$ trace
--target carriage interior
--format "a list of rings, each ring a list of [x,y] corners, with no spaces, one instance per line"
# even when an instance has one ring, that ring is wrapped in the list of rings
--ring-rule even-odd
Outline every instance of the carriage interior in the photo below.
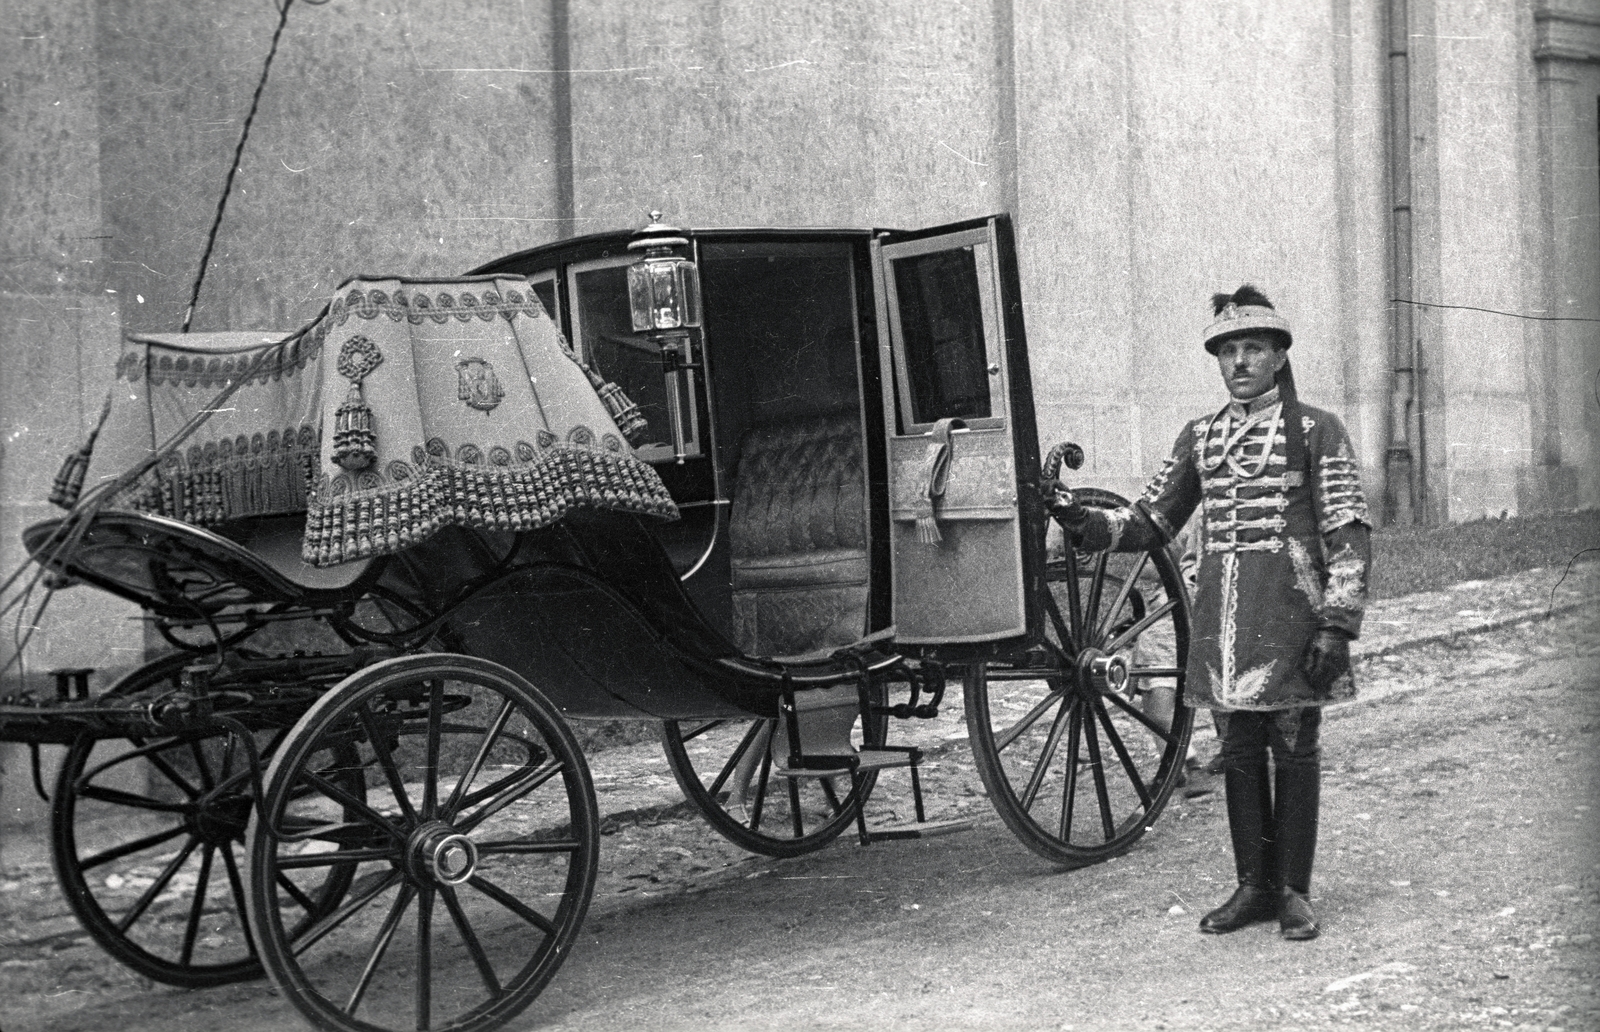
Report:
[[[748,655],[786,657],[824,655],[872,631],[866,406],[862,385],[855,245],[847,241],[747,241],[712,239],[701,242],[699,260],[705,315],[696,355],[704,363],[675,379],[665,375],[656,345],[628,330],[625,268],[615,260],[575,264],[568,269],[566,297],[575,343],[596,369],[627,392],[649,422],[649,434],[636,453],[653,462],[673,492],[684,519],[655,529],[703,615]],[[687,445],[684,462],[677,462],[670,441],[670,391],[676,391]]]

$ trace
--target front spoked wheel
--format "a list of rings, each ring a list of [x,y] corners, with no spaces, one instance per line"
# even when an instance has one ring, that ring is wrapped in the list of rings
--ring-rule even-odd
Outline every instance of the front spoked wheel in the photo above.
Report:
[[[488,1032],[522,1011],[552,978],[574,943],[593,892],[599,848],[599,817],[592,781],[576,741],[557,710],[527,680],[496,664],[468,656],[428,654],[395,658],[360,671],[326,694],[296,725],[267,773],[261,805],[248,835],[250,916],[264,964],[284,994],[317,1028],[366,1032],[406,1029]],[[296,910],[282,883],[317,869],[334,857],[360,864],[344,903],[297,937],[292,938],[285,918]],[[336,769],[321,759],[336,744],[355,753],[349,767]],[[361,772],[367,799],[357,799],[339,783],[349,769]]]
[[[1182,775],[1194,712],[1182,700],[1189,639],[1187,596],[1176,561],[1165,548],[1143,553],[1075,553],[1069,549],[1062,559],[1048,564],[1043,606],[1049,627],[1044,644],[1014,663],[978,662],[966,668],[965,699],[969,734],[978,771],[1001,818],[1026,846],[1045,858],[1070,867],[1094,863],[1125,852],[1154,824]],[[1124,502],[1107,492],[1079,492],[1084,503],[1111,508]]]

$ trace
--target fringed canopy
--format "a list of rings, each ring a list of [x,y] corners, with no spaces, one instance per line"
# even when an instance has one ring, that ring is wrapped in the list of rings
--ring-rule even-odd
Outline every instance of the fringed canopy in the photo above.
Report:
[[[426,280],[362,278],[348,280],[316,322],[293,334],[247,333],[129,336],[120,359],[109,413],[89,464],[85,487],[113,480],[161,448],[171,453],[120,492],[112,504],[210,526],[250,517],[306,511],[304,559],[320,566],[399,551],[451,523],[517,531],[547,525],[575,508],[595,508],[674,518],[677,509],[651,466],[635,459],[584,371],[523,277],[495,276]],[[247,375],[222,405],[212,404],[220,392]]]

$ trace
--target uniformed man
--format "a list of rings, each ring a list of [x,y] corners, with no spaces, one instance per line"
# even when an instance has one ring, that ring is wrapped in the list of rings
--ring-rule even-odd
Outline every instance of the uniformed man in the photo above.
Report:
[[[1334,414],[1298,402],[1288,358],[1293,338],[1288,322],[1261,292],[1247,285],[1213,298],[1214,319],[1204,333],[1204,347],[1217,359],[1231,402],[1185,425],[1164,465],[1131,508],[1098,511],[1078,504],[1057,484],[1051,511],[1084,548],[1139,551],[1166,545],[1198,507],[1201,518],[1198,579],[1192,611],[1193,633],[1185,680],[1186,703],[1213,708],[1219,719],[1227,808],[1239,889],[1200,921],[1201,932],[1223,933],[1276,917],[1285,939],[1314,939],[1319,928],[1308,898],[1319,817],[1321,706],[1354,697],[1348,643],[1360,633],[1370,558],[1370,523],[1347,430]]]

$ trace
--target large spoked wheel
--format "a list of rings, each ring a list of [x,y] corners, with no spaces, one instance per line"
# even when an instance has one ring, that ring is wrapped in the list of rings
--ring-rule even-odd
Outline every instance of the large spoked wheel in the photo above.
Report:
[[[740,847],[756,853],[780,858],[798,856],[825,846],[852,824],[862,800],[853,792],[848,774],[829,777],[792,777],[778,773],[789,752],[787,732],[779,719],[727,719],[702,721],[666,721],[663,727],[663,742],[668,760],[683,793],[716,831]],[[847,729],[851,744],[856,749],[880,746],[885,740],[887,720],[880,714],[870,714],[864,726],[858,715]],[[876,772],[865,772],[861,779],[861,797],[869,795],[876,782]],[[855,687],[845,687],[852,698]]]
[[[341,1030],[492,1030],[524,1009],[555,974],[576,938],[595,885],[600,825],[592,781],[575,739],[556,709],[527,681],[498,664],[462,655],[425,654],[388,660],[358,672],[324,695],[295,726],[270,768],[248,839],[250,916],[265,966],[286,997],[318,1028]],[[285,884],[316,872],[338,855],[361,863],[345,902],[297,937],[290,928],[299,906]],[[354,770],[364,778],[366,799],[347,791],[340,780]],[[326,765],[331,749],[353,749],[350,766]]]
[[[1183,701],[1183,678],[1189,643],[1187,597],[1176,561],[1165,548],[1145,553],[1082,553],[1068,549],[1060,560],[1047,563],[1047,591],[1042,600],[1049,628],[1044,646],[1015,663],[976,663],[966,669],[965,698],[969,734],[979,774],[1001,818],[1027,847],[1053,862],[1075,867],[1122,854],[1153,825],[1181,777],[1194,713]],[[1127,504],[1107,491],[1074,492],[1084,504],[1112,509]]]
[[[248,750],[235,732],[219,729],[143,739],[80,739],[68,748],[57,781],[52,810],[52,856],[59,884],[73,912],[97,943],[121,962],[153,980],[188,988],[208,987],[262,975],[245,919],[243,866],[245,830],[254,801]],[[330,864],[296,887],[297,914],[288,919],[294,933],[331,910],[352,880],[354,864]],[[179,673],[196,658],[179,653],[146,665],[106,690],[109,697],[178,687]],[[255,732],[256,750],[269,756],[283,730]],[[361,792],[359,778],[349,790]]]

